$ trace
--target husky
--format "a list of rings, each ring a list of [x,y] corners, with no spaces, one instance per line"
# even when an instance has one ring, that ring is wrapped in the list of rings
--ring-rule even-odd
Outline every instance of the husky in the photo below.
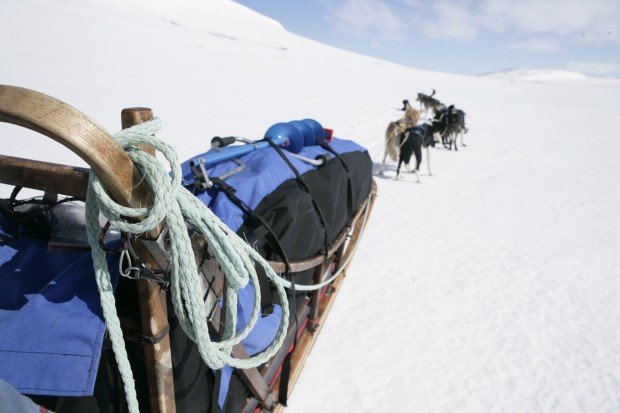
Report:
[[[403,162],[407,167],[413,154],[415,155],[416,163],[414,171],[416,175],[417,182],[420,183],[419,169],[422,161],[422,148],[426,148],[427,156],[427,164],[429,176],[432,176],[430,156],[430,148],[435,146],[437,134],[440,127],[436,122],[428,121],[423,124],[408,128],[404,132],[399,135],[399,159],[397,169],[396,179],[399,179],[400,169]]]
[[[441,102],[433,97],[437,91],[433,88],[431,95],[426,95],[422,93],[418,93],[417,100],[420,104],[420,111],[425,113],[425,116],[428,112],[431,108],[435,113],[445,107]]]
[[[461,146],[465,146],[463,139],[463,135],[468,132],[468,130],[465,125],[465,113],[463,110],[455,108],[454,105],[450,105],[450,106],[437,112],[435,115],[434,120],[440,127],[441,140],[444,147],[452,150],[452,145],[457,152],[458,150],[458,138],[461,137]]]
[[[449,123],[451,126],[452,138],[454,145],[456,151],[458,138],[460,135],[461,146],[466,146],[463,141],[464,137],[464,134],[469,131],[465,125],[465,112],[462,110],[453,108],[449,116]]]
[[[389,124],[386,130],[385,137],[385,151],[383,160],[379,171],[380,175],[384,173],[386,162],[388,157],[394,161],[397,161],[399,157],[400,145],[399,136],[407,129],[415,126],[418,124],[420,117],[420,112],[408,105],[404,117]]]

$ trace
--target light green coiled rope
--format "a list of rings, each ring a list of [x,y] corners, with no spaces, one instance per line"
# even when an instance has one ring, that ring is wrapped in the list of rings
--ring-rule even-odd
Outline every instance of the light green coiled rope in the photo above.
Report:
[[[97,175],[91,169],[86,204],[87,230],[103,312],[115,356],[123,382],[130,413],[139,413],[133,376],[126,352],[122,332],[116,310],[114,295],[105,253],[99,246],[100,225],[99,218],[100,213],[114,226],[127,233],[141,234],[149,231],[165,220],[169,230],[171,263],[171,296],[174,310],[185,333],[197,344],[200,355],[209,367],[217,369],[227,365],[237,368],[252,368],[264,363],[276,353],[282,344],[288,328],[289,308],[283,281],[256,251],[216,217],[208,208],[181,185],[181,169],[175,150],[164,142],[152,136],[162,128],[158,118],[121,131],[114,136],[141,173],[154,195],[154,204],[147,208],[130,208],[119,205],[110,198]],[[210,339],[207,322],[207,312],[203,299],[202,285],[187,229],[186,221],[204,236],[221,266],[226,280],[226,299],[224,332],[222,341],[214,342]],[[258,320],[260,313],[260,290],[255,264],[260,265],[276,288],[282,308],[282,318],[274,340],[269,347],[259,354],[248,359],[237,359],[231,356],[232,347],[246,338]],[[249,323],[236,335],[237,313],[237,292],[250,282],[254,285],[254,304]],[[172,171],[170,176],[155,157],[138,149],[139,143],[155,147],[165,157]],[[140,218],[139,222],[127,222],[126,218]]]

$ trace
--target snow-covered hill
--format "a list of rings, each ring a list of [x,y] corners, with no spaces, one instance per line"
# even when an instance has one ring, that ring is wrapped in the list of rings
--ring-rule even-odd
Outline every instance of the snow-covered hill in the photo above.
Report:
[[[111,131],[120,129],[120,109],[130,106],[150,106],[165,122],[163,137],[172,142],[183,159],[204,149],[213,135],[226,133],[259,138],[273,122],[313,116],[342,137],[354,139],[367,146],[376,161],[380,159],[386,123],[398,117],[401,100],[435,88],[439,99],[465,109],[470,132],[465,139],[468,146],[459,152],[433,150],[434,177],[427,177],[423,164],[421,185],[410,175],[396,183],[392,171],[378,178],[380,198],[347,280],[289,402],[291,412],[338,411],[617,411],[620,407],[620,281],[620,192],[615,188],[620,174],[617,110],[620,103],[620,80],[576,78],[560,82],[537,75],[536,82],[517,82],[495,77],[470,77],[422,71],[332,48],[286,32],[278,23],[230,1],[26,0],[0,3],[0,82],[40,90],[73,104]],[[80,163],[66,149],[35,134],[10,125],[0,125],[2,153],[66,163]]]
[[[588,77],[586,75],[579,73],[565,70],[545,69],[507,69],[509,70],[498,71],[482,75],[484,76],[501,79],[514,80],[544,81],[563,80],[573,80],[582,81]]]

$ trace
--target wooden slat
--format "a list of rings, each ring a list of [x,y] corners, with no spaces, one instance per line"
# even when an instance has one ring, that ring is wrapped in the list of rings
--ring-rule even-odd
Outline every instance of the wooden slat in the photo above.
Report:
[[[267,383],[256,367],[248,369],[238,369],[236,370],[244,384],[249,388],[251,392],[257,399],[264,408],[271,410],[275,404],[275,398],[271,392]],[[244,359],[250,358],[242,343],[239,343],[233,347],[232,354],[235,358]]]
[[[87,168],[83,168],[27,159],[8,156],[0,155],[0,182],[5,184],[36,189],[48,192],[59,193],[75,197],[84,200],[86,196],[89,170]]]
[[[151,413],[172,413],[176,411],[171,351],[170,344],[170,338],[167,333],[158,344],[144,344],[145,364],[148,384],[150,407]],[[143,279],[137,280],[138,288],[138,294],[136,298],[139,302],[143,335],[151,337],[158,336],[168,328],[166,293],[156,282]],[[152,119],[153,115],[152,110],[147,108],[129,108],[123,110],[121,114],[122,127],[126,128]],[[158,262],[140,242],[136,242],[133,249],[147,267],[153,269],[160,269]],[[145,239],[157,239],[161,228],[157,228],[139,237]],[[151,147],[140,148],[154,155],[156,151]]]

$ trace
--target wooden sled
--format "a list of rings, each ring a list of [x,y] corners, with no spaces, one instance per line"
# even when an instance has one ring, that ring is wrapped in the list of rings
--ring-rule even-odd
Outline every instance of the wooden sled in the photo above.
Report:
[[[76,109],[54,98],[38,92],[13,86],[0,85],[0,121],[18,125],[38,132],[60,143],[79,156],[98,174],[116,201],[127,206],[138,207],[149,205],[152,197],[141,176],[128,157],[107,131]],[[376,184],[373,182],[370,196],[358,210],[349,228],[344,229],[333,244],[326,260],[324,254],[302,261],[291,263],[291,271],[296,272],[314,268],[314,281],[318,283],[329,277],[333,270],[345,266],[340,276],[328,286],[311,294],[297,310],[298,327],[292,326],[280,351],[263,367],[236,371],[252,395],[245,402],[242,412],[269,411],[280,411],[284,408],[277,401],[280,367],[297,335],[297,347],[292,355],[289,394],[298,378],[306,359],[322,327],[342,284],[350,258],[354,253],[376,198]],[[157,343],[144,345],[150,405],[148,410],[155,413],[175,412],[174,388],[168,331],[166,292],[153,280],[139,279],[136,298],[140,305],[140,320],[121,320],[125,335],[138,334],[147,337],[160,337]],[[0,155],[0,183],[36,189],[49,194],[63,194],[85,200],[89,169]],[[133,241],[134,250],[146,267],[155,270],[161,269],[161,264],[146,246],[147,241],[158,238],[159,230],[154,230]],[[148,120],[154,116],[149,108],[128,108],[121,111],[121,122],[123,129]],[[232,354],[239,358],[248,357],[242,345],[236,345]],[[220,282],[216,290],[221,291],[223,279],[216,269],[212,276]],[[284,263],[269,262],[276,271],[284,271]],[[215,315],[211,326],[217,332],[219,315]],[[152,152],[152,148],[142,148]]]

